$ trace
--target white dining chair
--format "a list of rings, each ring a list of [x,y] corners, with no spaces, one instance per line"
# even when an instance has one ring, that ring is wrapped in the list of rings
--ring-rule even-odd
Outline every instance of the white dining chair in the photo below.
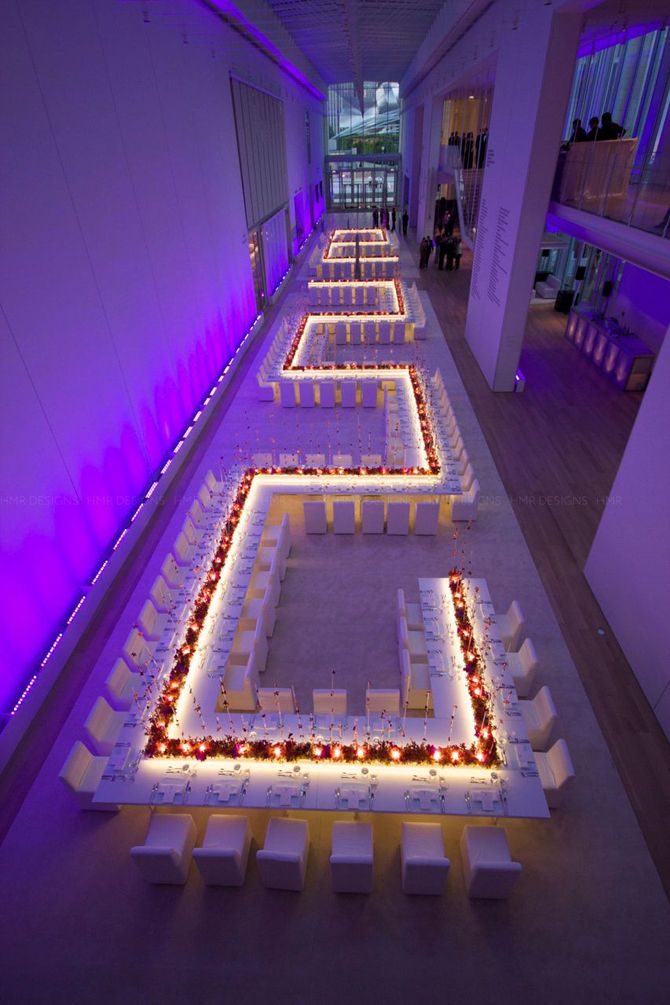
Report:
[[[398,641],[400,645],[408,650],[411,659],[416,662],[428,663],[425,634],[422,630],[409,631],[407,620],[403,615],[398,615]]]
[[[382,468],[382,456],[379,454],[361,454],[361,467],[368,468]]]
[[[261,621],[256,623],[254,630],[244,630],[239,626],[234,636],[230,656],[231,662],[242,662],[246,663],[250,656],[254,656],[256,672],[261,673],[265,671],[268,653],[267,637],[265,624]]]
[[[165,558],[161,566],[160,573],[171,590],[180,591],[183,589],[184,583],[186,576],[186,569],[178,565],[170,552]]]
[[[335,404],[335,382],[331,380],[326,381],[318,381],[319,406],[323,408],[334,408]]]
[[[149,596],[155,607],[160,613],[170,615],[173,613],[177,605],[177,600],[176,591],[171,590],[162,575],[158,575],[154,581],[150,590]]]
[[[295,382],[291,380],[283,380],[279,382],[280,394],[280,402],[282,407],[296,407],[296,389]]]
[[[244,631],[254,631],[260,621],[267,638],[272,637],[276,623],[277,609],[273,602],[269,591],[262,597],[254,597],[247,590],[238,624],[239,628]]]
[[[171,814],[154,813],[151,817],[148,831],[143,845],[131,847],[130,855],[146,881],[153,884],[172,884],[181,885],[186,883],[197,833],[194,819],[188,814]]]
[[[399,501],[389,500],[387,507],[387,534],[392,535],[407,535],[409,532],[410,514],[410,503],[405,501]]]
[[[465,826],[460,841],[461,857],[468,895],[472,899],[506,899],[511,893],[516,885],[522,870],[521,864],[512,860],[504,828],[485,826]]]
[[[193,859],[206,885],[215,886],[228,886],[239,887],[244,884],[246,874],[251,841],[251,832],[248,817],[241,815],[232,815],[213,814],[209,818],[201,847],[193,848]]]
[[[518,602],[514,600],[505,614],[496,614],[496,622],[499,633],[506,651],[511,652],[517,650],[525,626],[525,622],[522,610]]]
[[[256,668],[255,655],[252,651],[244,661],[235,662],[229,657],[226,665],[223,679],[226,699],[230,711],[256,711],[257,707],[258,672]]]
[[[291,546],[291,537],[290,524],[288,514],[284,513],[279,524],[265,525],[262,535],[261,542],[261,547],[276,547],[284,561],[289,557]]]
[[[347,689],[315,689],[312,691],[313,699],[313,710],[315,715],[334,716],[343,716],[347,714]]]
[[[296,711],[296,703],[294,691],[292,687],[284,687],[282,688],[259,688],[257,692],[258,703],[261,711],[267,713],[294,714]]]
[[[366,712],[373,714],[377,714],[384,713],[388,715],[399,715],[401,705],[400,698],[400,689],[384,688],[366,688]]]
[[[265,887],[285,890],[300,891],[304,888],[309,848],[309,827],[305,820],[274,817],[269,820],[264,847],[257,852],[257,860],[261,881]]]
[[[299,405],[302,407],[314,408],[315,404],[315,382],[312,380],[300,380],[298,383],[298,391]]]
[[[132,628],[127,638],[121,651],[124,658],[132,670],[146,671],[155,665],[154,644],[149,644],[141,631],[137,628]]]
[[[325,500],[305,500],[303,503],[303,509],[305,528],[306,534],[325,534],[327,531],[327,521]]]
[[[193,558],[195,551],[195,545],[189,543],[182,530],[175,540],[172,548],[172,552],[178,565],[185,567],[189,567],[192,563]]]
[[[326,458],[324,453],[307,453],[305,456],[305,468],[325,469],[326,465]]]
[[[413,631],[424,631],[424,622],[420,604],[407,602],[403,588],[397,589],[397,611],[398,617],[404,616],[407,623],[408,630]]]
[[[252,454],[252,463],[255,468],[271,468],[273,465],[273,457],[271,452],[257,452]]]
[[[549,808],[554,810],[560,806],[575,777],[575,773],[567,744],[563,738],[557,740],[547,752],[536,752],[534,756],[540,779]]]
[[[96,700],[84,724],[84,730],[89,738],[96,753],[100,755],[110,755],[113,749],[120,731],[127,716],[127,712],[113,709],[104,697],[100,696]]]
[[[363,499],[361,503],[361,521],[363,534],[382,534],[384,530],[384,501],[380,499]]]
[[[545,685],[540,689],[532,700],[520,700],[519,705],[533,751],[546,751],[549,745],[554,728],[558,720],[556,708],[549,688]]]
[[[373,888],[373,836],[371,824],[349,821],[338,821],[333,824],[330,862],[332,886],[333,891],[339,893],[370,893]]]
[[[440,895],[444,892],[450,867],[450,861],[445,854],[441,824],[433,822],[402,822],[401,855],[402,889],[408,895]]]
[[[166,632],[172,631],[169,627],[167,614],[159,612],[155,607],[150,598],[145,601],[137,620],[137,626],[145,639],[152,642],[157,642],[161,640]]]
[[[132,672],[124,659],[118,657],[105,681],[105,685],[113,708],[117,710],[126,710],[130,708],[134,694],[141,694],[144,689],[143,680],[140,674]]]
[[[350,535],[355,533],[355,501],[350,499],[342,500],[337,499],[333,501],[333,532],[336,534],[346,534]]]
[[[508,652],[506,658],[511,671],[515,688],[520,698],[526,698],[531,694],[538,669],[539,662],[535,648],[531,639],[527,638],[517,652]]]
[[[284,580],[286,572],[286,559],[282,550],[269,544],[265,545],[261,544],[261,546],[257,551],[254,568],[261,571],[271,571],[275,568],[281,581]]]
[[[293,453],[283,452],[279,454],[279,466],[282,468],[299,468],[299,457],[298,453]]]
[[[356,406],[356,397],[357,387],[356,382],[349,380],[344,380],[340,382],[341,396],[341,403],[343,408],[352,408]]]
[[[408,650],[403,646],[399,646],[399,657],[401,673],[401,698],[403,707],[414,711],[427,709],[431,711],[433,707],[429,665],[411,660]]]
[[[72,747],[64,764],[59,774],[59,779],[65,786],[80,809],[95,811],[112,812],[118,811],[120,807],[116,804],[102,803],[94,803],[93,798],[107,766],[108,757],[104,755],[93,755],[83,742],[77,740]]]
[[[335,453],[333,456],[333,467],[338,468],[353,468],[353,459],[351,454],[343,453]]]
[[[417,535],[433,535],[437,534],[439,522],[439,501],[434,501],[417,501],[415,511],[414,530]]]
[[[451,518],[453,522],[470,522],[477,519],[480,493],[479,481],[475,478],[468,491],[459,495],[453,497]]]
[[[367,380],[362,382],[362,407],[367,408],[374,408],[377,406],[378,390],[378,386],[377,381]]]

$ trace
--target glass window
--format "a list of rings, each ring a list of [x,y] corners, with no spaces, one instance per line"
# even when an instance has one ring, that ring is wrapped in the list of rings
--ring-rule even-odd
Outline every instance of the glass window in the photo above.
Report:
[[[354,83],[348,82],[328,86],[327,126],[328,130],[328,153],[373,154],[399,152],[399,129],[400,119],[399,86],[398,82],[364,82],[364,106],[362,110]]]

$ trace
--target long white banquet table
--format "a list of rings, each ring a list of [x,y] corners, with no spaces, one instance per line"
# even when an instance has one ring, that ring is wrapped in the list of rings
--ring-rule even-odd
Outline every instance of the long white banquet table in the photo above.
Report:
[[[295,762],[213,758],[207,760],[143,758],[144,722],[131,719],[124,725],[94,799],[102,803],[334,811],[531,818],[547,818],[549,813],[495,621],[495,616],[485,580],[464,580],[468,606],[479,649],[485,659],[487,688],[495,693],[493,725],[502,763],[496,767],[360,763],[302,760]],[[278,743],[289,738],[299,741],[315,740],[329,746],[383,739],[401,746],[411,741],[446,746],[450,736],[467,741],[468,710],[459,712],[454,723],[454,706],[465,708],[463,674],[457,664],[455,631],[448,617],[449,579],[419,579],[419,588],[425,624],[434,715],[393,717],[360,715],[356,717],[226,713],[216,717],[216,736],[232,736]]]

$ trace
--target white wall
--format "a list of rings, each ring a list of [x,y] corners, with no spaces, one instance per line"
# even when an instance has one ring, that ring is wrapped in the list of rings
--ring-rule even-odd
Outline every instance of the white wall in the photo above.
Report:
[[[585,575],[607,619],[666,733],[670,737],[670,525],[668,501],[670,497],[670,398],[667,390],[670,385],[670,339],[666,337],[642,403],[611,491],[610,501],[601,520],[585,568]]]
[[[150,16],[144,23],[142,5],[108,0],[5,0],[0,27],[0,127],[1,308],[0,583],[0,710],[6,708],[135,504],[137,498],[255,315],[229,79],[230,69],[283,97],[287,105],[287,146],[299,151],[289,158],[289,189],[311,182],[311,170],[321,176],[322,153],[307,168],[303,113],[309,106],[317,119],[319,104],[260,53],[197,4],[188,4],[190,25],[216,34],[218,48],[184,43],[175,20]]]

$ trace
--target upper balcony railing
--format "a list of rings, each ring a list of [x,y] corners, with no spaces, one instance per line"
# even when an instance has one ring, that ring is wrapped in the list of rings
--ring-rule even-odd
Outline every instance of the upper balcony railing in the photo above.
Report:
[[[635,165],[638,140],[633,138],[604,141],[576,143],[560,151],[552,194],[553,201],[666,237],[670,238],[670,167],[658,161],[641,167]]]

